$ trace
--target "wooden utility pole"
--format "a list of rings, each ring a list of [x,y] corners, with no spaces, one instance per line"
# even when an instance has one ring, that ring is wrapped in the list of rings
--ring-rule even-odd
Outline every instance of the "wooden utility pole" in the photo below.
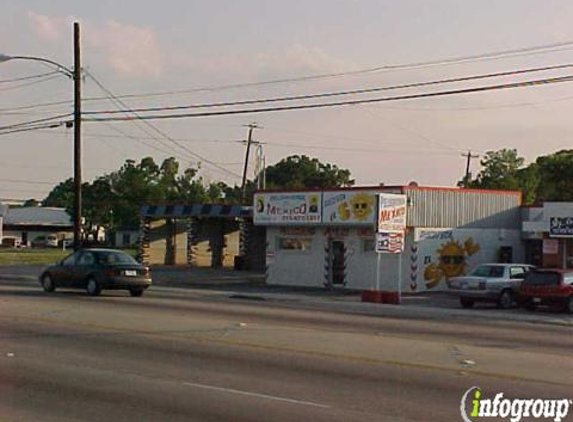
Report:
[[[81,157],[81,66],[80,43],[80,28],[78,22],[74,22],[73,26],[74,48],[74,67],[73,71],[74,87],[74,249],[78,249],[81,245],[82,208],[82,180]]]
[[[82,180],[81,157],[81,66],[80,43],[80,28],[78,22],[74,22],[73,26],[74,48],[74,67],[73,71],[74,87],[74,249],[78,249],[81,245],[82,209]]]
[[[241,190],[242,188],[242,199],[243,205],[246,201],[246,190],[247,186],[246,183],[249,157],[251,144],[252,144],[252,134],[254,129],[260,127],[256,123],[252,123],[246,126],[249,128],[248,135],[246,153],[243,172],[242,179]]]
[[[474,155],[473,156],[470,149],[466,154],[462,154],[462,156],[467,158],[466,169],[466,171],[464,181],[464,187],[469,187],[469,184],[471,175],[470,173],[471,159],[480,157],[476,154]]]

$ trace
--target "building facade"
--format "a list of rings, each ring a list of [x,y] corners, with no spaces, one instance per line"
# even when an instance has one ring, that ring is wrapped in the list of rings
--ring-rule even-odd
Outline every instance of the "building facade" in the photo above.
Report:
[[[520,192],[403,186],[391,187],[368,187],[328,190],[286,191],[261,191],[254,195],[254,224],[266,228],[266,248],[267,282],[271,284],[325,287],[343,287],[351,289],[370,289],[374,287],[378,268],[382,290],[396,291],[398,287],[405,292],[420,292],[430,290],[445,290],[448,278],[465,274],[471,267],[484,262],[522,262],[524,257],[521,235],[520,211],[521,197]],[[393,193],[406,195],[407,203],[405,245],[403,254],[382,254],[379,260],[375,249],[376,198],[379,193]]]
[[[573,268],[573,202],[547,202],[540,206],[523,208],[522,213],[523,224],[522,233],[526,248],[527,260],[531,263],[540,267]]]

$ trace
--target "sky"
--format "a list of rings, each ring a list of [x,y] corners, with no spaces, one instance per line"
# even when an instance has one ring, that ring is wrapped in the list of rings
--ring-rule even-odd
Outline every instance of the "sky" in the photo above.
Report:
[[[479,2],[452,0],[296,0],[282,1],[260,0],[165,0],[158,2],[127,0],[72,1],[3,0],[0,16],[0,54],[43,57],[73,68],[73,22],[80,22],[83,69],[82,108],[86,112],[139,108],[182,106],[262,99],[384,87],[573,63],[573,44],[547,51],[438,65],[360,73],[364,69],[444,60],[573,41],[573,3],[566,0],[483,0]],[[82,126],[84,179],[88,181],[119,168],[125,160],[153,156],[157,162],[174,155],[184,167],[197,167],[205,183],[222,180],[230,184],[240,183],[249,123],[258,123],[252,139],[261,143],[267,165],[293,154],[305,154],[350,170],[357,185],[404,184],[414,181],[426,186],[454,186],[465,172],[465,151],[483,156],[487,151],[514,147],[527,161],[571,146],[573,82],[563,83],[458,95],[390,101],[312,109],[147,121],[85,121]],[[0,199],[44,198],[54,185],[72,175],[73,132],[65,127],[3,134],[1,127],[72,112],[73,83],[63,74],[13,81],[53,71],[37,61],[12,60],[0,64]],[[365,94],[294,101],[289,105],[378,98],[493,85],[573,74],[573,69],[565,69]],[[123,107],[113,103],[97,82],[123,102]],[[219,111],[233,108],[212,107],[177,112]],[[256,165],[256,153],[252,153],[248,175],[252,178]],[[480,170],[479,159],[471,161],[474,175]],[[320,78],[304,77],[335,73],[344,75]],[[259,103],[235,108],[261,107]],[[265,103],[270,107],[286,103]],[[285,79],[289,82],[264,83]]]

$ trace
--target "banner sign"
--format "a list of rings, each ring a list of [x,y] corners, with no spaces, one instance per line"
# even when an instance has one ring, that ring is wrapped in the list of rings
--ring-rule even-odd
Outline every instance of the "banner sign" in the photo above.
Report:
[[[367,224],[371,225],[375,224],[376,207],[376,201],[377,191],[350,191],[327,191],[323,193],[323,223],[328,224],[363,225]]]
[[[379,194],[378,207],[377,232],[384,232],[405,231],[406,227],[406,221],[407,199],[406,195],[382,193]]]
[[[573,237],[573,217],[550,217],[550,237]]]
[[[404,251],[404,231],[395,231],[393,232],[378,232],[376,235],[376,253],[383,253],[398,254]]]
[[[295,224],[299,225],[310,224],[320,224],[322,219],[322,207],[321,194],[316,192],[290,192],[288,193],[273,193],[255,194],[254,201],[254,212],[253,219],[255,224]]]

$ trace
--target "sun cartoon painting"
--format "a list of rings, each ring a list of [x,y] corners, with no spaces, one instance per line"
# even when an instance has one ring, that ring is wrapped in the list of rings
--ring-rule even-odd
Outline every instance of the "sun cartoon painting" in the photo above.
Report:
[[[470,236],[462,245],[459,241],[452,239],[445,243],[437,250],[438,256],[438,264],[431,263],[425,267],[424,274],[424,279],[427,281],[426,288],[431,289],[436,287],[443,280],[447,281],[452,277],[461,276],[465,274],[467,266],[467,258],[475,254],[479,251],[480,247]]]

